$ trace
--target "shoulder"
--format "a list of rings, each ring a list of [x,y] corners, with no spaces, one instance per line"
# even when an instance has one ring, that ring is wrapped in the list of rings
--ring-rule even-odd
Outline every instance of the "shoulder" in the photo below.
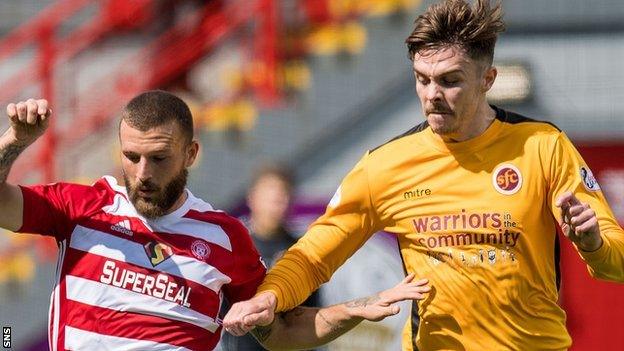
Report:
[[[411,144],[412,141],[420,136],[422,132],[426,130],[429,126],[428,122],[425,121],[411,128],[405,132],[392,138],[388,141],[370,150],[368,154],[378,156],[378,155],[403,149],[405,147]]]
[[[207,223],[216,225],[227,228],[232,231],[236,234],[243,232],[247,235],[247,230],[243,223],[240,220],[224,211],[218,210],[212,210],[202,211],[195,209],[190,209],[184,216],[184,217],[196,220]]]
[[[367,172],[369,178],[371,177],[377,180],[379,176],[383,176],[393,172],[394,170],[399,169],[407,162],[408,163],[426,156],[430,151],[428,146],[427,137],[429,126],[428,122],[424,121],[403,133],[392,138],[385,143],[367,151],[363,159],[363,165]]]
[[[195,221],[203,222],[206,227],[217,227],[221,229],[226,236],[231,249],[235,249],[237,247],[250,245],[251,239],[248,231],[245,225],[237,218],[224,211],[215,209],[209,204],[200,199],[193,197],[193,202],[190,208],[183,217]]]
[[[562,131],[552,122],[531,118],[515,112],[506,110],[492,105],[496,112],[496,119],[505,124],[509,132],[542,138],[558,138]]]
[[[52,202],[57,202],[64,205],[91,204],[105,202],[113,198],[116,193],[110,183],[112,177],[103,177],[91,185],[65,182],[59,182],[42,185],[24,186],[20,186],[25,196],[42,199]]]
[[[365,171],[366,178],[369,184],[374,184],[380,182],[384,182],[390,177],[394,177],[397,171],[401,171],[407,165],[427,158],[433,151],[427,138],[431,132],[428,122],[425,121],[394,137],[385,143],[367,151],[361,161],[361,166]],[[374,186],[370,191],[375,192],[381,189]]]

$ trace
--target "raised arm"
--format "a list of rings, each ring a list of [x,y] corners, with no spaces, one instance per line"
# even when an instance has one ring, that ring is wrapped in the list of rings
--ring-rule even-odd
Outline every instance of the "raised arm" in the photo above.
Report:
[[[426,279],[413,281],[415,275],[411,274],[394,287],[371,296],[324,308],[317,308],[297,307],[290,311],[279,313],[271,324],[254,328],[251,333],[264,347],[270,350],[297,350],[314,348],[330,342],[352,329],[364,320],[375,321],[380,321],[389,316],[397,314],[401,309],[394,303],[405,300],[421,300],[430,289]]]
[[[7,183],[9,173],[13,164],[22,151],[39,138],[47,128],[51,110],[48,109],[48,101],[30,99],[24,102],[12,103],[7,106],[7,114],[9,121],[9,128],[0,138],[0,227],[13,231],[17,230],[22,227],[24,205],[22,194],[18,186]]]

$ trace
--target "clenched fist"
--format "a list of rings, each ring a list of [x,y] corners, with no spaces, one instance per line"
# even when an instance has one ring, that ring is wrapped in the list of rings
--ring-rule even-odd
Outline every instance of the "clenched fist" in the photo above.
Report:
[[[581,250],[591,252],[600,248],[603,242],[601,236],[597,217],[595,211],[586,203],[582,203],[572,192],[568,191],[558,197],[555,205],[562,209],[561,218],[561,225],[564,235],[576,244]]]
[[[44,133],[48,126],[51,111],[48,107],[48,101],[44,99],[40,99],[36,100],[31,98],[26,101],[22,101],[17,103],[11,103],[7,105],[7,114],[10,124],[10,130],[16,142],[21,145],[30,145],[40,137]]]

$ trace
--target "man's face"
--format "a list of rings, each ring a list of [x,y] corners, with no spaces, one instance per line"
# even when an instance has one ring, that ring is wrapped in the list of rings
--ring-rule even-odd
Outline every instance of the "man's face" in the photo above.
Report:
[[[167,214],[180,198],[185,188],[188,174],[187,169],[193,162],[197,153],[197,143],[193,142],[188,146],[177,123],[173,121],[164,125],[155,127],[144,132],[129,126],[123,119],[119,128],[122,156],[122,169],[127,191],[130,199],[139,213],[148,218],[155,218]]]
[[[416,79],[416,90],[422,105],[423,112],[434,132],[443,137],[453,139],[460,139],[467,129],[481,116],[477,114],[477,110],[485,98],[485,94],[490,87],[496,75],[495,68],[484,68],[483,64],[470,58],[463,49],[456,46],[447,46],[437,49],[423,50],[414,56],[413,68]]]
[[[248,205],[254,216],[261,217],[265,220],[269,221],[275,225],[280,225],[287,213],[290,203],[290,194],[287,185],[278,175],[268,174],[261,177],[251,189],[248,195]]]

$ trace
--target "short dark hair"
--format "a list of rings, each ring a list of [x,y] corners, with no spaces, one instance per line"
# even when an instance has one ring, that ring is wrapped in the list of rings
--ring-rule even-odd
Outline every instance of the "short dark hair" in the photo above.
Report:
[[[252,177],[250,188],[253,188],[263,178],[267,176],[274,176],[281,180],[284,184],[288,193],[292,192],[294,185],[294,176],[292,172],[289,168],[282,164],[276,163],[265,163],[256,169]]]
[[[193,139],[193,120],[192,115],[188,106],[182,99],[168,92],[160,90],[152,90],[140,94],[132,99],[123,109],[121,120],[125,121],[130,127],[143,131],[174,121],[178,123],[185,139],[189,144]]]
[[[445,0],[440,3],[431,5],[428,9],[415,20],[415,28],[406,40],[409,56],[413,60],[415,55],[423,50],[432,49],[437,49],[441,47],[456,45],[462,48],[473,60],[485,60],[489,64],[493,62],[494,50],[498,34],[505,30],[505,25],[502,19],[502,7],[499,0],[492,8],[489,0],[476,0],[473,7],[464,0]]]

